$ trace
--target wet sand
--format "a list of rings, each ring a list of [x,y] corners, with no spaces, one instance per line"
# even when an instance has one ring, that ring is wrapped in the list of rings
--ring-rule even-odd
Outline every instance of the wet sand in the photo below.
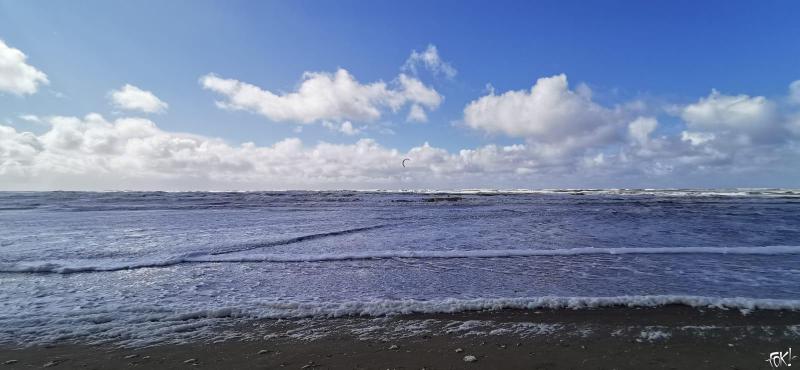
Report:
[[[196,368],[221,369],[490,369],[746,369],[771,368],[766,361],[770,352],[785,351],[791,346],[800,347],[800,311],[757,311],[744,315],[737,310],[697,309],[681,306],[656,308],[614,308],[571,310],[511,310],[468,312],[449,314],[412,314],[384,318],[356,317],[328,319],[262,320],[241,323],[227,329],[242,335],[217,343],[160,344],[139,348],[121,348],[111,343],[96,345],[73,343],[58,343],[21,348],[6,346],[0,348],[0,369],[46,368],[63,369],[109,369],[132,368],[179,369]],[[465,362],[465,356],[474,356],[475,362]]]

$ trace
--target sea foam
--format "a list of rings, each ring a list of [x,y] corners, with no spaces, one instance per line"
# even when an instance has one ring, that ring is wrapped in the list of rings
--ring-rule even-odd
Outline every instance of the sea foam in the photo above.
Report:
[[[774,299],[765,299],[738,297],[725,298],[687,295],[637,295],[635,296],[588,297],[569,297],[551,296],[515,298],[440,299],[436,300],[392,300],[378,299],[366,301],[337,302],[321,303],[281,302],[264,302],[257,316],[261,318],[286,318],[309,317],[378,316],[400,314],[427,313],[452,313],[468,311],[511,309],[592,309],[606,307],[657,307],[669,305],[680,305],[701,308],[736,309],[746,312],[753,310],[800,310],[800,300]]]
[[[512,309],[596,309],[606,307],[638,307],[649,308],[670,305],[681,305],[700,308],[737,309],[745,313],[754,310],[800,310],[800,300],[763,299],[745,298],[722,298],[682,295],[652,295],[648,296],[587,297],[564,297],[552,296],[521,298],[491,298],[420,300],[399,300],[377,299],[361,301],[326,302],[298,302],[284,301],[262,302],[259,306],[244,308],[222,307],[176,312],[160,309],[127,307],[112,311],[92,310],[77,311],[71,310],[58,314],[31,314],[18,317],[0,317],[0,343],[22,343],[29,345],[70,341],[94,344],[114,344],[124,346],[144,346],[159,343],[182,343],[200,340],[209,341],[218,340],[228,334],[216,328],[234,326],[255,320],[325,318],[344,318],[358,316],[376,317],[420,313],[453,313],[469,311]],[[478,321],[466,321],[445,327],[448,332],[466,335],[478,329],[490,335],[496,327],[483,328],[485,323]],[[558,329],[558,325],[545,325],[541,323],[531,323],[514,331],[532,334],[545,334]],[[651,340],[661,339],[661,336],[643,333],[642,337]]]

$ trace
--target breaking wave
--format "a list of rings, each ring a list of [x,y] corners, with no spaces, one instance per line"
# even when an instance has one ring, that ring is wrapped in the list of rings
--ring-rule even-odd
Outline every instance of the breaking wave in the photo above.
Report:
[[[287,318],[310,317],[379,316],[397,314],[430,313],[451,313],[471,311],[510,309],[587,309],[609,307],[658,307],[670,305],[678,305],[701,308],[736,309],[745,311],[760,310],[800,310],[800,300],[747,298],[741,297],[726,298],[685,295],[638,295],[634,296],[590,297],[573,297],[551,296],[520,298],[496,298],[417,300],[384,300],[320,303],[303,303],[281,302],[264,303],[261,310],[256,316],[260,318]]]
[[[685,295],[632,295],[626,296],[589,297],[548,296],[524,298],[478,298],[470,299],[404,300],[375,299],[366,301],[308,302],[266,301],[255,306],[194,308],[176,311],[152,306],[134,307],[118,307],[112,311],[102,310],[71,311],[58,314],[40,314],[17,316],[0,316],[0,343],[21,343],[27,345],[68,342],[98,344],[112,343],[125,347],[147,346],[159,343],[184,343],[196,341],[213,341],[226,339],[225,334],[216,329],[220,323],[235,324],[255,320],[318,318],[342,318],[360,316],[372,317],[411,314],[428,314],[509,309],[535,310],[540,309],[596,309],[609,307],[650,308],[672,305],[728,310],[739,310],[744,314],[757,310],[800,310],[800,300],[743,298],[739,297],[725,298]]]

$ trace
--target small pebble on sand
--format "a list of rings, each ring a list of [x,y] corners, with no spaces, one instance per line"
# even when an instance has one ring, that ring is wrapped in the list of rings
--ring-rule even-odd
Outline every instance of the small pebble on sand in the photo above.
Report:
[[[466,355],[468,356],[464,356],[463,361],[466,362],[476,362],[477,360],[477,358],[475,356],[471,355]]]

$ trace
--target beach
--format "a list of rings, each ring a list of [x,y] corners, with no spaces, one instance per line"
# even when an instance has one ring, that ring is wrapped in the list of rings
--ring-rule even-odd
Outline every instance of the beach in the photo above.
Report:
[[[225,332],[230,339],[213,342],[200,341],[178,344],[160,344],[142,347],[117,346],[113,343],[94,345],[67,342],[21,348],[5,346],[0,351],[0,362],[5,369],[36,367],[99,369],[140,368],[176,369],[197,368],[220,369],[275,368],[302,369],[539,369],[631,369],[646,368],[669,369],[745,369],[770,368],[766,361],[772,351],[785,351],[800,339],[800,312],[760,310],[744,314],[737,310],[702,309],[673,305],[654,308],[615,307],[592,309],[493,310],[444,314],[413,314],[382,317],[309,318],[286,320],[259,320],[217,329]],[[474,356],[474,361],[465,361],[466,356]]]

